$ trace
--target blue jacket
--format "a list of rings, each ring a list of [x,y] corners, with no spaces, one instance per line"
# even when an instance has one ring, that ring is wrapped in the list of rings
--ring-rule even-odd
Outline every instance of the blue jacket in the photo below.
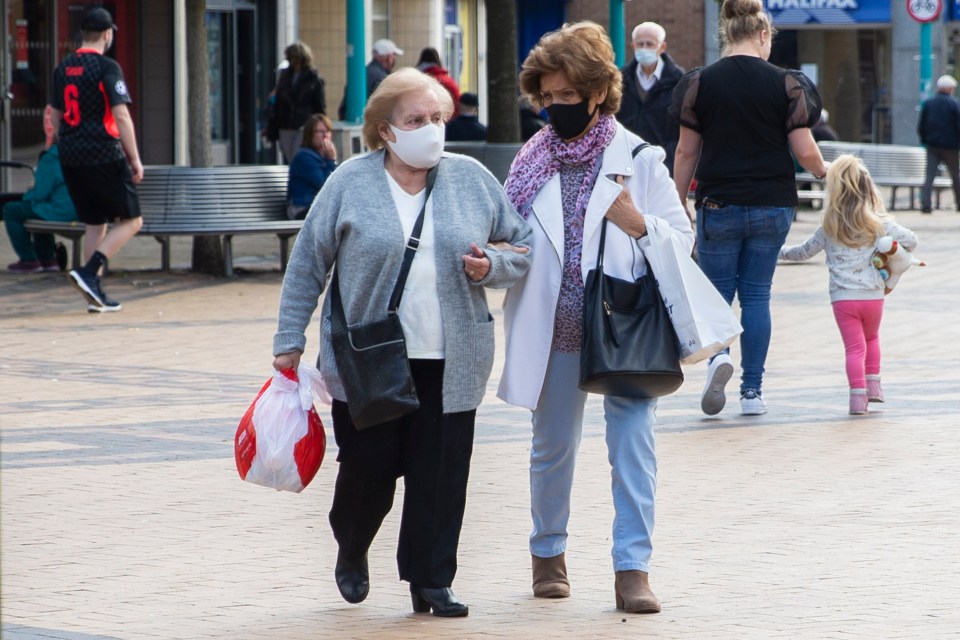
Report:
[[[311,148],[301,147],[297,152],[289,167],[287,197],[290,204],[299,207],[309,207],[327,179],[337,166],[335,161],[325,158]]]
[[[922,106],[917,130],[922,144],[929,147],[951,149],[960,149],[960,101],[947,94],[938,92],[935,96],[925,101]]]

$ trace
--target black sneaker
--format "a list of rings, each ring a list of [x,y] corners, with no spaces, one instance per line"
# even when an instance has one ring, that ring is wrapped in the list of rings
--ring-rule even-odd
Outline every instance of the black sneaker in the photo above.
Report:
[[[81,293],[91,305],[100,306],[105,306],[104,296],[100,287],[100,277],[81,269],[70,270],[69,275],[72,283]]]
[[[101,291],[100,292],[103,298],[104,304],[101,306],[93,304],[88,305],[88,313],[97,313],[116,312],[121,310],[122,306],[119,302],[114,301]]]

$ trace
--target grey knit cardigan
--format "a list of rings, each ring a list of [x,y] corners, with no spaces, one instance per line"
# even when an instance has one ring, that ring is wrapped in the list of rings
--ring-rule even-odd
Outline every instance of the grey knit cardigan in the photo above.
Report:
[[[384,318],[401,264],[406,240],[388,184],[382,150],[349,159],[331,175],[313,203],[295,243],[283,281],[273,355],[305,349],[305,333],[332,268],[336,265],[347,325],[364,324]],[[515,211],[495,177],[473,158],[443,153],[432,194],[438,292],[444,337],[445,366],[443,381],[443,411],[449,413],[472,410],[480,404],[492,367],[494,355],[494,328],[483,287],[507,288],[524,275],[530,265],[531,255],[485,248],[492,267],[483,281],[473,282],[464,273],[462,256],[469,253],[471,241],[483,249],[488,242],[504,241],[530,249],[531,227]],[[319,369],[330,394],[336,399],[346,400],[337,372],[331,344],[330,305],[326,296],[321,313]]]

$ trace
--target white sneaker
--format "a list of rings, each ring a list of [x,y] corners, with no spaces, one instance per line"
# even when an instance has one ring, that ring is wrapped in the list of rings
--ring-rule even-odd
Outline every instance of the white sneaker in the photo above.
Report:
[[[716,415],[722,410],[725,404],[725,397],[724,388],[734,372],[732,362],[728,354],[720,353],[709,363],[705,388],[701,395],[701,409],[707,415]]]
[[[742,415],[761,415],[767,413],[767,407],[760,393],[752,389],[748,389],[742,393],[740,398]]]

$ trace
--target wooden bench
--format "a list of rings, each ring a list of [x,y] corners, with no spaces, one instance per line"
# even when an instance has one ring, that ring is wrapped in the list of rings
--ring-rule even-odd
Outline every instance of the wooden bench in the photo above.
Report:
[[[829,162],[844,154],[851,154],[860,158],[867,167],[878,186],[889,188],[891,192],[889,210],[896,210],[897,189],[906,188],[909,192],[910,209],[915,208],[915,195],[917,190],[922,188],[925,181],[926,169],[926,150],[918,146],[822,141],[818,145],[825,160]],[[941,192],[951,186],[950,177],[940,175],[935,178],[933,188],[937,206],[939,207]]]
[[[161,269],[170,269],[170,239],[175,236],[222,236],[225,276],[233,275],[232,239],[234,235],[275,234],[279,238],[281,267],[285,271],[289,250],[289,239],[301,229],[302,220],[287,220],[286,203],[287,166],[278,165],[237,165],[203,168],[160,166],[146,166],[143,180],[137,187],[143,219],[140,235],[153,236],[161,245]],[[78,222],[67,223],[32,220],[25,224],[30,232],[52,233],[68,238],[73,242],[73,268],[80,266],[84,225]]]

